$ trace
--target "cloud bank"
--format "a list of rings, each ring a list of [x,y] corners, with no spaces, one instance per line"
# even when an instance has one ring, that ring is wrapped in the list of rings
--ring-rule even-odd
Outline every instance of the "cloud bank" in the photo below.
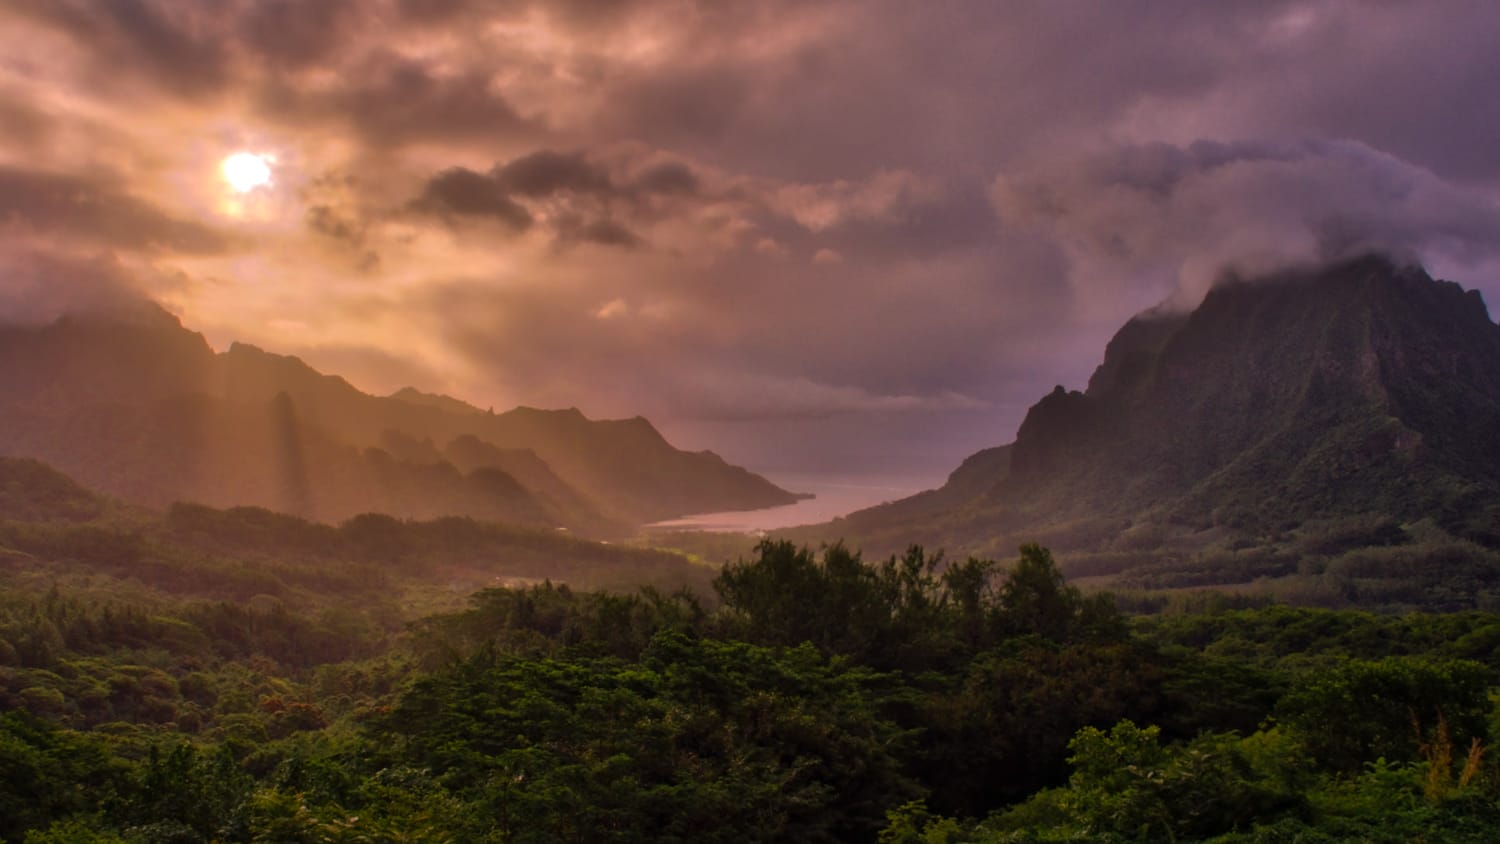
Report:
[[[1116,273],[1174,278],[1180,304],[1191,307],[1220,273],[1252,278],[1289,265],[1326,263],[1377,250],[1405,260],[1476,260],[1491,254],[1500,240],[1500,203],[1492,192],[1443,180],[1427,170],[1356,141],[1224,142],[1201,140],[1185,146],[1157,143],[1111,147],[1088,156],[1049,161],[996,179],[990,194],[1004,223],[1034,228],[1068,248],[1084,275],[1097,278]]]
[[[1376,248],[1424,261],[1434,271],[1500,296],[1500,111],[1488,106],[1500,73],[1500,7],[1478,1],[1413,4],[1296,0],[1246,4],[1163,0],[1127,5],[823,0],[813,2],[354,0],[15,0],[0,13],[0,308],[31,319],[131,289],[155,297],[222,346],[235,339],[296,353],[382,393],[404,385],[455,393],[480,405],[577,406],[594,415],[647,415],[680,442],[773,470],[833,452],[854,468],[909,454],[938,476],[964,453],[1009,439],[1027,405],[1056,383],[1080,385],[1120,322],[1165,298],[1188,304],[1226,268],[1246,272]],[[236,195],[215,175],[219,160],[239,150],[275,158],[272,186]]]

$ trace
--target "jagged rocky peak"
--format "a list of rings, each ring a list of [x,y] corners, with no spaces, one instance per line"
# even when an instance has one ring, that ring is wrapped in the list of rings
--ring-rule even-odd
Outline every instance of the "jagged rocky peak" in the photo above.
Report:
[[[990,470],[996,482],[984,494],[946,505],[961,512],[964,541],[983,545],[1006,531],[1060,531],[1068,525],[1067,538],[1081,549],[1110,541],[1120,523],[1157,524],[1167,536],[1205,530],[1232,531],[1252,542],[1316,520],[1365,517],[1408,523],[1428,520],[1452,535],[1487,544],[1500,544],[1500,334],[1481,296],[1454,283],[1434,280],[1425,270],[1374,254],[1318,268],[1300,268],[1253,279],[1226,277],[1191,312],[1149,312],[1128,321],[1113,338],[1085,393],[1057,387],[1031,407],[1011,447],[1008,471]]]
[[[1018,474],[1046,471],[1081,439],[1090,436],[1096,423],[1095,403],[1085,394],[1075,391],[1068,391],[1060,384],[1054,390],[1031,407],[1017,433],[1016,446],[1011,457],[1011,469]]]
[[[1092,375],[1088,383],[1086,394],[1093,397],[1105,396],[1118,391],[1128,391],[1147,383],[1152,374],[1152,364],[1160,354],[1163,346],[1188,319],[1188,313],[1163,309],[1153,309],[1131,319],[1119,330],[1106,347],[1104,360]]]

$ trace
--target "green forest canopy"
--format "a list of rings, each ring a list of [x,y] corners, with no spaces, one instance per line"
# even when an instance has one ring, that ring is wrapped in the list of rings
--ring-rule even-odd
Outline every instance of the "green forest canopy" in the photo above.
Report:
[[[23,565],[6,564],[0,625],[0,839],[7,841],[664,841],[1493,840],[1500,775],[1490,755],[1500,620],[1489,614],[1404,615],[1267,607],[1125,617],[1106,595],[1087,596],[1065,581],[1046,549],[1027,545],[1011,563],[969,559],[949,565],[920,549],[871,564],[840,544],[816,551],[768,541],[718,574],[709,600],[690,591],[599,592],[552,584],[479,590],[464,608],[433,614],[403,630],[381,628],[332,591],[317,604],[303,600],[234,602],[128,589],[121,573],[81,576],[108,553],[31,554]],[[62,586],[45,588],[29,573],[45,561]]]

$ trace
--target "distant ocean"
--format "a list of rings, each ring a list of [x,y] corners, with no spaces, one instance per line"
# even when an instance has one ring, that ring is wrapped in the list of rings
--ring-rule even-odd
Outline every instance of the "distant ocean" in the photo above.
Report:
[[[946,480],[946,473],[861,475],[837,475],[763,472],[764,476],[784,489],[799,493],[812,493],[815,497],[788,505],[752,511],[738,511],[704,514],[649,525],[648,528],[750,533],[823,522],[864,508],[907,497],[921,491],[938,487]]]

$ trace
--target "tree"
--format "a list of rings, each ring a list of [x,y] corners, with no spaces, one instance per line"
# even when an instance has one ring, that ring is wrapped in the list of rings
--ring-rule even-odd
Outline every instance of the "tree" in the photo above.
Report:
[[[1047,549],[1033,543],[1020,547],[1021,558],[1010,571],[1000,589],[999,602],[999,624],[1006,635],[1035,634],[1056,642],[1093,638],[1124,639],[1125,626],[1109,595],[1101,594],[1085,598],[1076,587],[1069,585]]]
[[[1441,722],[1455,746],[1467,748],[1474,739],[1488,742],[1487,717],[1490,711],[1488,672],[1481,664],[1464,660],[1441,660],[1424,657],[1390,657],[1376,661],[1354,660],[1336,668],[1308,671],[1277,707],[1278,718],[1302,736],[1310,753],[1325,768],[1353,773],[1379,758],[1395,761],[1417,761],[1423,745],[1434,739]]]

